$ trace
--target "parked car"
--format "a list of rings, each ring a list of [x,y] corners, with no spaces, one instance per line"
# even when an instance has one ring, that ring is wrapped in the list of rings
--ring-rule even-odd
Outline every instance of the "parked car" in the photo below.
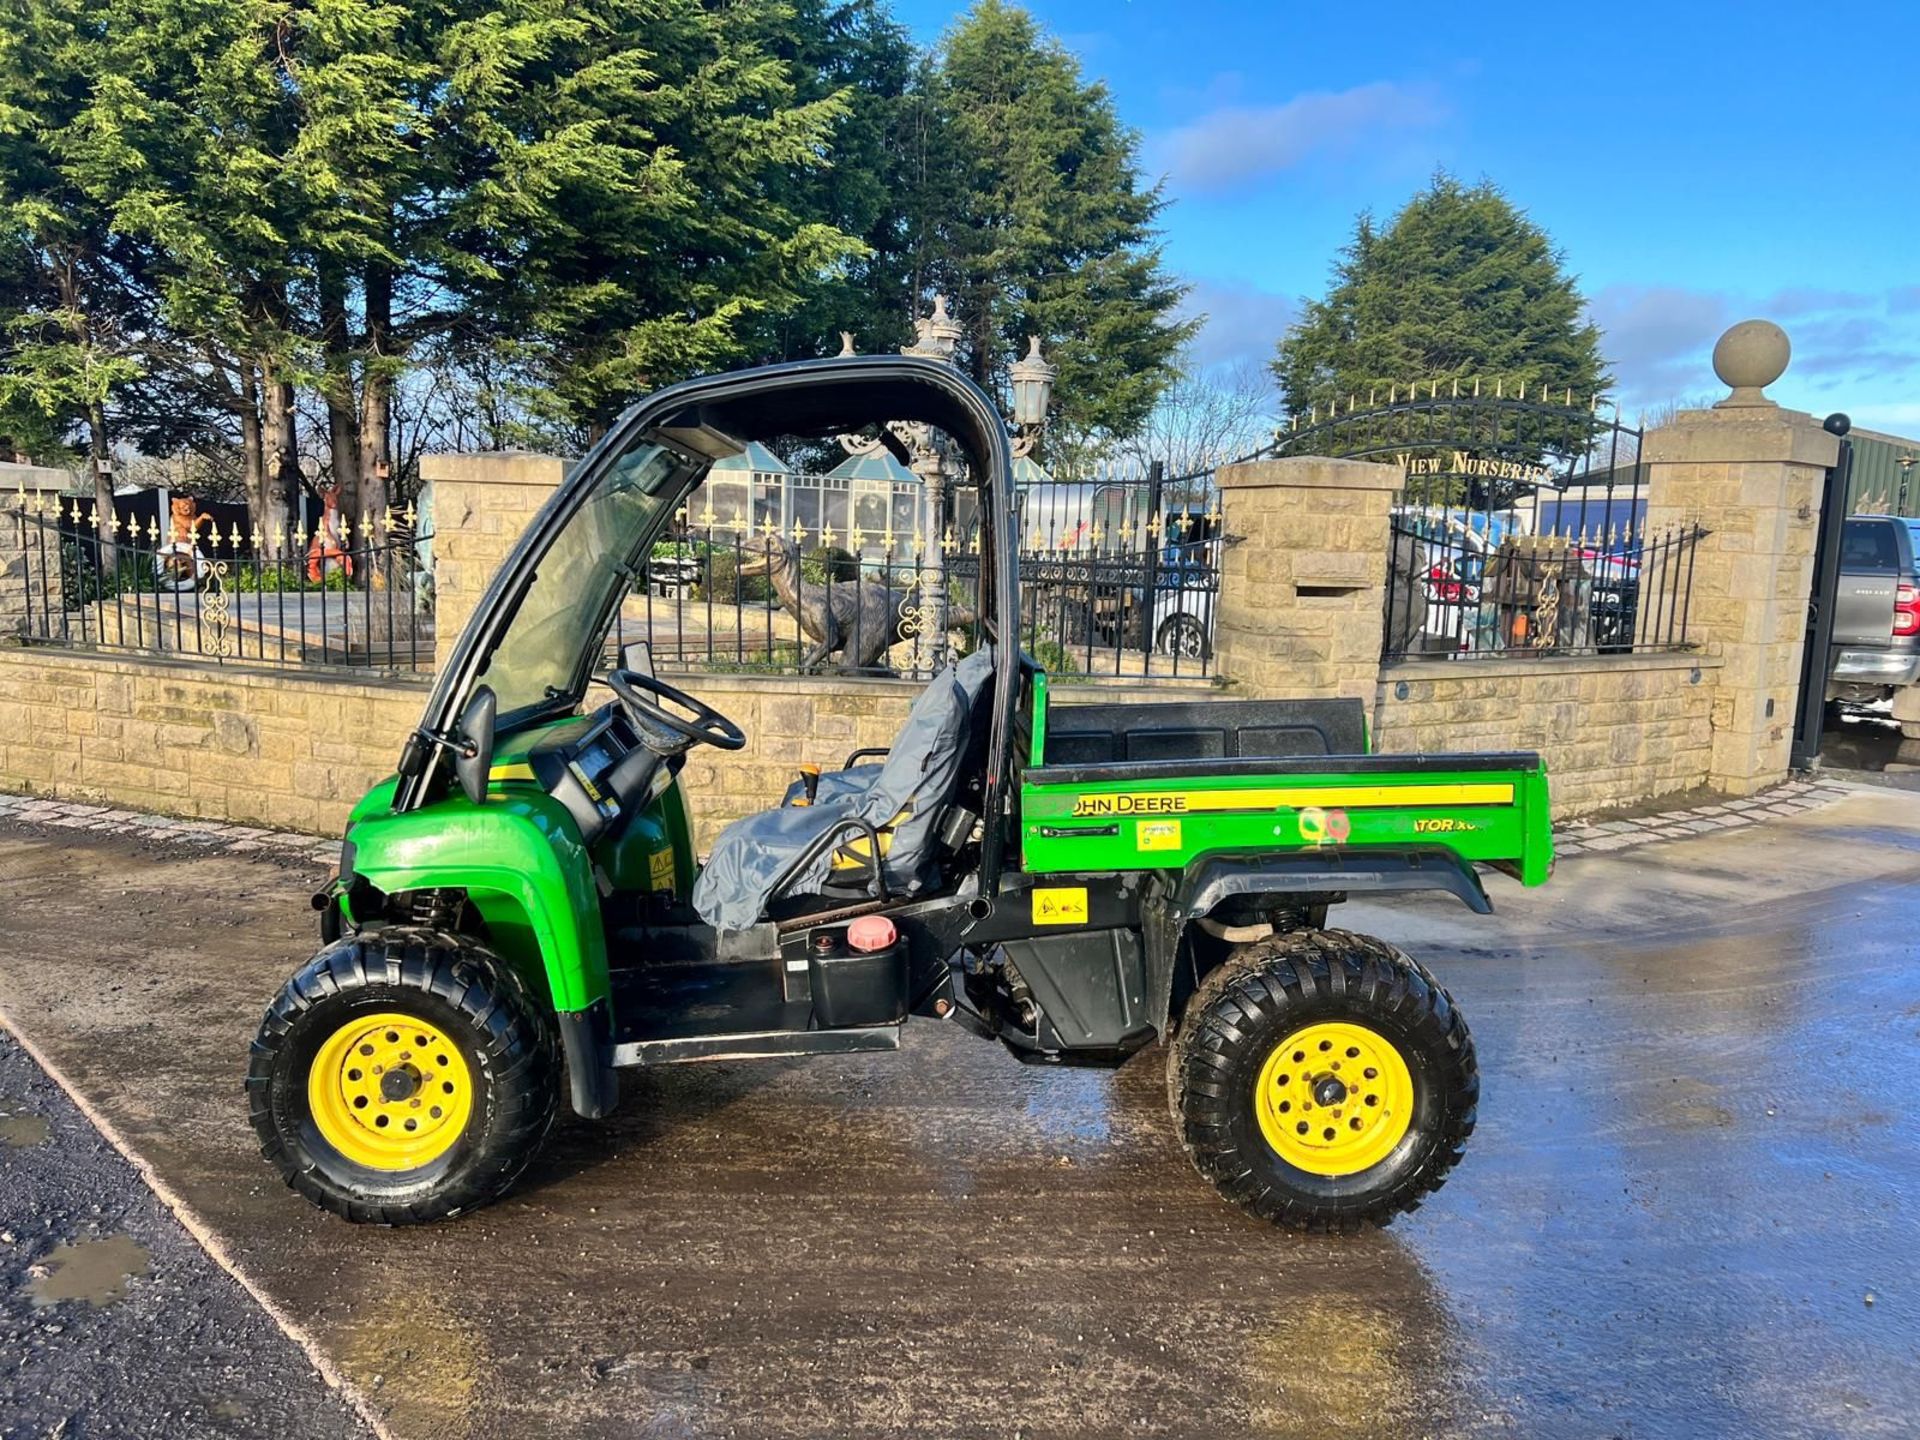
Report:
[[[1920,518],[1856,514],[1845,521],[1835,602],[1826,698],[1866,704],[1891,699],[1894,716],[1908,739],[1920,739],[1920,565]]]
[[[1173,542],[1164,545],[1155,581],[1150,625],[1155,652],[1195,661],[1208,658],[1212,653],[1216,602],[1219,590],[1218,541],[1216,537]]]

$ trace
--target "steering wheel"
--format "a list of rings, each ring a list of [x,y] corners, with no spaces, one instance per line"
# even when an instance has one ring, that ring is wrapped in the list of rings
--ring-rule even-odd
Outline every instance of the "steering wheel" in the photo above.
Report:
[[[729,752],[744,748],[746,736],[736,724],[702,702],[653,677],[637,671],[615,668],[608,675],[606,681],[640,732],[646,747],[665,757],[680,753],[701,742]],[[665,708],[663,701],[691,714],[691,719],[682,718]]]

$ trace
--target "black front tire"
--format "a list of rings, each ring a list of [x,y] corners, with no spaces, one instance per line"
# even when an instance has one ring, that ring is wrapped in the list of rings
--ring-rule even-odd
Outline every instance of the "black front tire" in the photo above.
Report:
[[[251,1049],[247,1086],[251,1119],[264,1155],[298,1193],[349,1221],[385,1224],[422,1223],[449,1217],[496,1199],[511,1187],[535,1156],[556,1117],[563,1066],[554,1026],[514,970],[470,938],[411,927],[351,933],[322,950],[289,980],[269,1007]],[[361,1017],[391,1014],[414,1016],[457,1045],[472,1089],[466,1123],[443,1152],[412,1169],[371,1168],[330,1142],[309,1098],[309,1076],[324,1043]]]
[[[1281,935],[1241,947],[1204,979],[1188,1005],[1168,1059],[1169,1102],[1194,1166],[1232,1202],[1283,1229],[1349,1232],[1368,1224],[1384,1225],[1443,1184],[1474,1128],[1479,1086],[1476,1058],[1468,1027],[1446,991],[1415,960],[1382,941],[1344,931],[1307,931]],[[1380,1036],[1404,1060],[1411,1079],[1412,1112],[1404,1134],[1384,1158],[1351,1174],[1316,1173],[1288,1162],[1264,1134],[1255,1101],[1264,1066],[1284,1040],[1308,1026],[1327,1023],[1362,1026]]]

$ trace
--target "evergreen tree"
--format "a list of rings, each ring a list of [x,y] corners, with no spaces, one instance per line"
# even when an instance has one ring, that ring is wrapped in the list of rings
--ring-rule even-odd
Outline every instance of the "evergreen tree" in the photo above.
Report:
[[[1076,60],[1056,41],[1042,37],[1029,13],[997,0],[982,0],[944,39],[928,84],[932,113],[918,138],[925,147],[926,186],[917,198],[916,268],[923,284],[952,296],[956,318],[968,328],[961,359],[974,378],[992,391],[1004,387],[1006,365],[1026,351],[1025,336],[1035,333],[1060,372],[1055,392],[1057,438],[1068,448],[1097,434],[1128,436],[1140,426],[1175,373],[1174,357],[1198,324],[1173,318],[1185,288],[1166,273],[1153,224],[1166,204],[1158,187],[1141,182],[1137,136],[1120,124],[1104,85],[1082,81]]]
[[[833,128],[826,164],[791,168],[778,177],[791,210],[820,218],[859,242],[862,248],[818,275],[798,277],[796,303],[765,313],[752,324],[744,352],[756,360],[792,359],[837,352],[841,330],[855,334],[859,348],[871,354],[910,341],[913,285],[908,220],[919,180],[914,136],[925,97],[915,89],[922,61],[906,32],[876,0],[790,0],[791,14],[768,38],[769,48],[792,67],[798,100],[811,101],[838,94],[847,108]]]
[[[88,97],[105,78],[89,7],[74,0],[30,0],[0,33],[0,276],[6,281],[9,307],[0,336],[0,406],[17,430],[39,430],[39,439],[77,427],[83,438],[93,485],[99,540],[107,557],[114,542],[108,408],[117,390],[142,373],[132,342],[144,326],[141,256],[114,228],[86,184]]]
[[[1368,213],[1358,217],[1353,238],[1333,268],[1333,284],[1324,299],[1307,302],[1301,318],[1281,341],[1274,369],[1288,414],[1303,415],[1336,399],[1422,382],[1481,379],[1489,388],[1499,379],[1510,394],[1518,386],[1587,399],[1611,383],[1599,352],[1599,332],[1584,316],[1584,301],[1545,232],[1487,181],[1467,187],[1443,172],[1381,228]]]
[[[794,174],[824,168],[849,101],[840,90],[808,97],[774,42],[793,14],[780,0],[744,0],[718,7],[687,0],[540,0],[545,19],[520,27],[470,25],[451,76],[460,97],[471,201],[456,239],[483,262],[466,277],[467,294],[494,334],[521,338],[525,355],[564,416],[594,432],[647,389],[751,355],[753,325],[791,309],[824,277],[842,273],[863,247],[834,223],[800,208]]]

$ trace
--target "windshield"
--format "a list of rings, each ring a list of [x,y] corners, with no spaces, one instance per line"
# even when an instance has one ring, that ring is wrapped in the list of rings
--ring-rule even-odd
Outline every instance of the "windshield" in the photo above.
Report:
[[[686,461],[661,445],[642,439],[609,466],[590,494],[550,544],[511,623],[494,650],[480,678],[495,691],[503,715],[540,705],[573,687],[584,654],[597,651],[615,605],[631,581],[632,568],[687,471]]]

